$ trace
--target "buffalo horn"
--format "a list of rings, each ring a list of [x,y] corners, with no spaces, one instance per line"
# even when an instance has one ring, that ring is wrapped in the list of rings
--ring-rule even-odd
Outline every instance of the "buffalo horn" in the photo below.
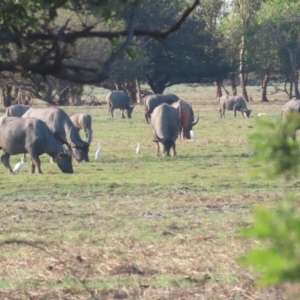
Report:
[[[163,139],[159,137],[158,136],[155,130],[154,133],[154,134],[157,141],[161,143],[164,143],[164,139]]]
[[[196,120],[197,121],[192,122],[192,126],[194,126],[198,123],[199,119],[199,113],[198,116]]]

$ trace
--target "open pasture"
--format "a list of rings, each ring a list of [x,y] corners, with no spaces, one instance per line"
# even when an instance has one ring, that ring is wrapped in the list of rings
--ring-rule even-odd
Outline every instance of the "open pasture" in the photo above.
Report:
[[[271,96],[271,103],[258,102],[259,92],[257,87],[249,88],[249,93],[255,101],[247,104],[253,111],[251,118],[245,121],[239,112],[234,120],[232,111],[226,111],[226,119],[220,119],[214,88],[178,86],[167,90],[192,103],[195,114],[200,113],[199,123],[195,126],[196,138],[188,141],[177,141],[177,157],[163,158],[155,156],[155,146],[150,126],[145,123],[143,106],[138,106],[134,109],[132,119],[121,119],[119,110],[115,119],[110,119],[107,106],[63,108],[69,113],[80,111],[91,113],[93,120],[93,139],[90,149],[90,163],[74,165],[74,175],[62,174],[55,164],[50,164],[48,155],[41,156],[43,175],[30,174],[29,157],[20,173],[9,176],[2,164],[0,168],[1,179],[0,184],[0,242],[16,240],[0,246],[0,299],[148,299],[278,299],[284,293],[290,294],[296,291],[296,287],[285,286],[266,289],[256,289],[254,285],[255,276],[250,269],[242,268],[235,260],[251,247],[258,246],[256,242],[239,238],[239,230],[253,222],[252,210],[254,205],[264,204],[273,207],[282,196],[284,188],[281,181],[270,181],[251,177],[251,171],[260,166],[250,166],[252,150],[248,137],[255,129],[255,122],[258,113],[266,113],[269,118],[276,119],[280,117],[280,109],[287,100],[284,94]],[[300,179],[289,182],[288,189],[299,191]],[[99,141],[102,153],[99,161],[95,161],[94,156]],[[98,98],[103,101],[108,91],[99,91]],[[12,167],[22,156],[15,156],[10,158]],[[138,142],[141,146],[140,156],[135,153]]]

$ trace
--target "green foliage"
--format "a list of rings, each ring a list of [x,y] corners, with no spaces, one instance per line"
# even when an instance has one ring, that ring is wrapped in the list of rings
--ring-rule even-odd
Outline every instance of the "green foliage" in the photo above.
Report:
[[[261,277],[259,282],[263,285],[271,285],[276,283],[289,282],[300,282],[300,261],[299,257],[300,243],[300,216],[296,208],[298,204],[296,201],[296,195],[291,195],[280,202],[275,210],[265,207],[258,207],[255,212],[255,223],[249,228],[243,230],[243,236],[257,239],[262,242],[262,249],[257,249],[249,251],[241,260],[242,263],[254,266],[257,271],[262,272]],[[299,124],[299,115],[290,114],[287,121],[278,131],[278,122],[275,123],[266,118],[257,123],[258,128],[257,132],[251,136],[255,150],[253,162],[265,164],[265,167],[257,172],[258,174],[265,173],[269,179],[274,179],[279,176],[283,176],[286,182],[299,174],[300,156],[299,144],[289,136],[293,136]]]
[[[291,116],[288,124],[281,125],[281,119],[273,122],[267,118],[263,118],[256,122],[258,130],[252,135],[250,137],[254,144],[254,149],[253,164],[263,163],[264,167],[257,171],[255,175],[265,173],[269,179],[273,179],[279,176],[284,175],[287,180],[299,173],[300,157],[300,153],[299,144],[291,139],[290,136],[292,136],[299,121],[297,117]]]
[[[259,282],[263,285],[269,285],[282,282],[291,281],[299,282],[300,278],[300,262],[299,258],[300,240],[300,215],[295,213],[295,207],[297,204],[295,196],[290,196],[284,201],[280,203],[274,211],[264,207],[257,208],[255,212],[255,222],[252,227],[243,231],[244,237],[251,237],[259,240],[268,245],[266,248],[252,250],[245,256],[241,259],[242,263],[253,265],[257,271],[264,271]]]

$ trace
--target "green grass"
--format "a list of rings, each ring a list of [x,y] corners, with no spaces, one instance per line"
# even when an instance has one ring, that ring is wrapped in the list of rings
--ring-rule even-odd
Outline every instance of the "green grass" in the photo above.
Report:
[[[256,289],[253,284],[255,277],[251,270],[240,267],[236,260],[256,242],[239,238],[239,230],[253,222],[252,206],[263,204],[274,207],[286,188],[298,191],[300,184],[299,179],[290,182],[288,188],[280,181],[267,181],[262,178],[252,178],[251,173],[260,166],[251,166],[252,148],[248,138],[255,130],[255,121],[259,112],[266,112],[268,117],[276,120],[280,115],[280,109],[287,100],[284,95],[274,95],[270,103],[258,103],[259,93],[256,87],[250,88],[249,93],[257,101],[247,104],[253,111],[253,116],[245,121],[239,113],[235,120],[232,112],[227,112],[225,121],[219,118],[214,88],[176,86],[166,91],[178,94],[181,98],[192,103],[195,111],[200,113],[200,120],[195,128],[196,138],[191,141],[177,141],[177,157],[166,158],[156,157],[150,126],[145,123],[142,106],[135,107],[132,119],[110,118],[106,106],[64,108],[67,112],[84,111],[92,114],[94,137],[90,149],[90,163],[74,165],[74,175],[62,174],[55,164],[50,164],[48,155],[41,156],[43,175],[30,174],[29,158],[20,173],[9,176],[4,167],[0,168],[1,179],[0,184],[0,242],[15,239],[39,244],[41,248],[32,247],[25,244],[5,244],[0,247],[0,298],[13,299],[86,299],[93,293],[95,298],[102,299],[273,299],[280,295],[294,292],[293,287],[277,287],[273,289]],[[99,141],[101,145],[102,155],[98,163],[93,159]],[[99,88],[97,98],[103,101],[107,92]],[[12,167],[22,156],[15,156],[10,158]],[[135,151],[138,141],[141,145],[141,155],[136,155]]]

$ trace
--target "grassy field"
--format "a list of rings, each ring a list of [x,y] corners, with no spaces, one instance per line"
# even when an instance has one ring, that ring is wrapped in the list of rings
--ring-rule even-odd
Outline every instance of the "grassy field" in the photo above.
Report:
[[[254,101],[247,106],[254,110],[250,120],[244,120],[240,113],[235,120],[232,112],[226,112],[226,119],[220,119],[214,88],[177,86],[167,90],[192,103],[196,113],[200,112],[200,120],[195,128],[196,136],[193,140],[177,142],[177,157],[165,158],[156,157],[151,129],[144,119],[143,106],[138,106],[134,110],[132,119],[121,119],[119,110],[115,119],[111,119],[106,106],[64,108],[68,113],[83,111],[92,114],[94,137],[90,149],[90,163],[74,165],[74,175],[62,174],[55,164],[50,164],[48,155],[41,156],[43,175],[31,174],[28,160],[19,174],[9,175],[1,164],[0,199],[0,299],[240,299],[295,299],[292,295],[299,291],[299,287],[287,285],[261,289],[255,286],[255,275],[250,268],[242,268],[236,260],[248,249],[259,246],[257,241],[241,239],[238,231],[253,222],[253,206],[263,204],[274,208],[286,188],[281,181],[270,181],[251,177],[252,171],[260,166],[251,166],[252,147],[248,136],[254,132],[258,112],[265,112],[269,118],[276,120],[280,115],[280,109],[287,99],[284,95],[273,95],[269,103],[258,102],[260,93],[256,86],[248,90]],[[288,189],[299,191],[300,179],[289,182]],[[99,161],[95,161],[94,156],[99,141],[101,145],[102,155]],[[98,90],[98,99],[103,100],[108,91]],[[10,158],[12,167],[22,156],[15,156]],[[141,155],[135,155],[137,143],[141,144]]]

